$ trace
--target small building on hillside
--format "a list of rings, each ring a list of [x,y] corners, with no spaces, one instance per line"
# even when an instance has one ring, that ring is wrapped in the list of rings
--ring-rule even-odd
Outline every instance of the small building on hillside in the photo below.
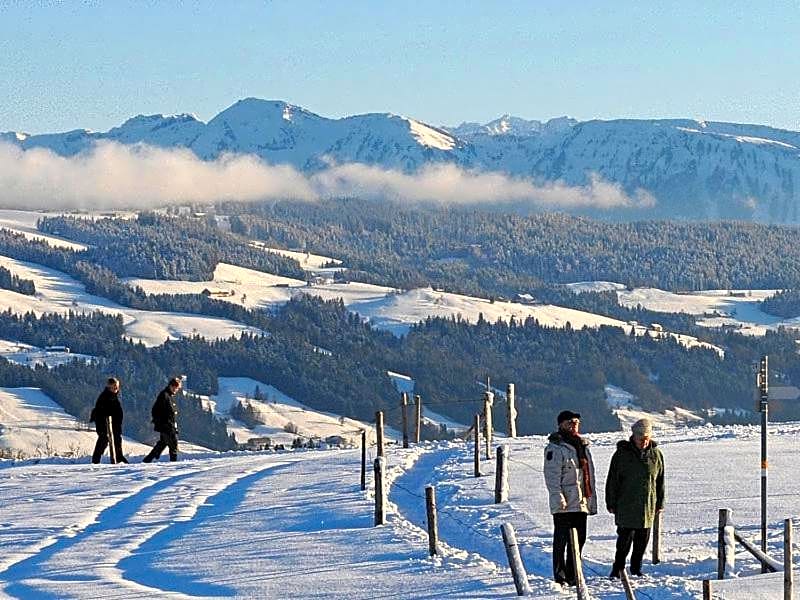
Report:
[[[259,451],[268,450],[272,448],[272,442],[270,437],[255,437],[247,439],[249,440],[244,444],[243,449],[251,451]]]

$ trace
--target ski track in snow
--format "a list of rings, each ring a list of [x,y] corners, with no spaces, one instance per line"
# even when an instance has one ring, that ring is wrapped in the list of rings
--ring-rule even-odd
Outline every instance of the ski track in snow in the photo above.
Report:
[[[207,466],[173,474],[141,486],[85,516],[82,524],[69,527],[64,532],[16,555],[31,555],[6,566],[0,574],[0,581],[13,582],[5,585],[5,592],[19,598],[62,598],[72,582],[89,587],[93,596],[109,598],[153,596],[180,597],[203,595],[230,595],[230,590],[185,579],[165,578],[148,561],[140,566],[140,553],[154,555],[164,541],[178,536],[198,520],[213,518],[231,508],[234,504],[214,504],[222,500],[237,500],[254,479],[267,476],[271,470],[280,467],[282,463],[231,470],[229,464]],[[138,465],[127,469],[164,469],[164,467]],[[97,562],[99,555],[106,560]],[[166,594],[180,591],[187,593]]]

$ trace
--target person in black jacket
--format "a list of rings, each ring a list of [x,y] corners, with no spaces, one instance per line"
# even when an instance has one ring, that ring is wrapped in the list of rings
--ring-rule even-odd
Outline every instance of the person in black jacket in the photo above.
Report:
[[[106,386],[100,394],[92,411],[90,421],[94,422],[98,437],[91,461],[96,464],[101,462],[101,458],[109,443],[107,424],[107,417],[111,417],[113,433],[113,446],[116,462],[127,463],[122,451],[122,432],[123,410],[119,397],[120,383],[118,379],[112,377],[107,380]]]
[[[151,411],[154,430],[160,433],[160,437],[149,454],[142,461],[148,463],[158,459],[165,448],[169,448],[169,455],[170,461],[177,461],[178,447],[177,406],[174,397],[181,388],[181,379],[174,376],[159,394],[153,406]]]

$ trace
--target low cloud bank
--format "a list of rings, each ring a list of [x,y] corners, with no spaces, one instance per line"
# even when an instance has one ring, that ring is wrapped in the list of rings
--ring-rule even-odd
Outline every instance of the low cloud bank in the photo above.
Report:
[[[27,209],[139,209],[182,203],[226,200],[249,201],[283,198],[309,200],[340,196],[350,196],[407,201],[430,201],[454,204],[476,204],[526,200],[539,207],[557,209],[649,207],[654,204],[654,198],[643,190],[630,197],[617,185],[592,175],[587,186],[569,186],[559,182],[539,185],[528,179],[510,177],[501,173],[466,170],[452,164],[430,165],[413,174],[357,163],[332,165],[312,175],[306,175],[289,166],[272,166],[253,155],[226,155],[214,161],[203,161],[187,149],[165,149],[141,145],[128,146],[112,142],[101,142],[88,151],[69,158],[41,148],[24,151],[12,144],[0,143],[0,207]]]

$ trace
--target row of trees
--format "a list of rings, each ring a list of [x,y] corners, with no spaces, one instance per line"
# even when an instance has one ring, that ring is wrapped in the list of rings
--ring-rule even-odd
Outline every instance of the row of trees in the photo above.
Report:
[[[34,282],[31,280],[21,278],[14,274],[6,268],[0,266],[0,288],[16,292],[27,295],[34,295],[36,292]]]

